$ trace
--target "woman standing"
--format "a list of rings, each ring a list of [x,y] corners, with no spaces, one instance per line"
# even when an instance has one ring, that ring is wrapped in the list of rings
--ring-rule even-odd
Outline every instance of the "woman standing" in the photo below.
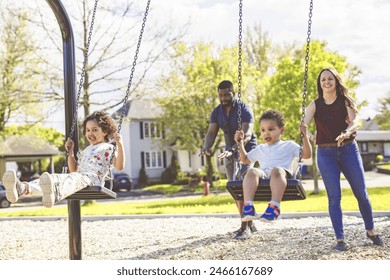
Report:
[[[308,105],[305,118],[305,122],[308,126],[314,117],[317,133],[316,132],[317,156],[317,163],[328,195],[329,213],[336,237],[337,241],[335,249],[341,251],[346,251],[348,247],[344,240],[344,233],[342,217],[341,198],[340,173],[342,172],[348,181],[358,202],[360,212],[364,221],[366,231],[366,235],[375,245],[382,246],[383,242],[380,236],[374,232],[374,225],[371,204],[368,195],[365,182],[363,164],[355,138],[358,125],[356,104],[349,95],[347,87],[344,85],[340,76],[334,68],[324,68],[319,74],[317,81],[318,98],[313,101]]]

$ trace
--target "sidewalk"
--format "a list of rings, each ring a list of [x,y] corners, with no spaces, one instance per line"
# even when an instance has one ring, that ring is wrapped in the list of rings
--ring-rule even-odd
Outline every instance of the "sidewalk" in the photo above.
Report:
[[[365,174],[366,184],[368,188],[373,187],[390,187],[390,175],[386,174],[378,173],[374,171],[366,171]],[[310,190],[314,190],[314,180],[310,179],[312,180],[303,180],[302,183],[306,191]],[[341,187],[344,188],[348,188],[350,187],[348,182],[346,179],[342,179],[344,180],[341,180]],[[319,186],[320,190],[324,190],[325,189],[324,184],[322,180],[319,180]]]

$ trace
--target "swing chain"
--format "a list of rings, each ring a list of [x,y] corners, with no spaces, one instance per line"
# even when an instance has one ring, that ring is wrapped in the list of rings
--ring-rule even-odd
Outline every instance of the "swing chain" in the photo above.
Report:
[[[132,65],[131,72],[129,78],[125,96],[123,100],[122,99],[123,106],[122,104],[122,109],[118,110],[120,111],[120,118],[118,122],[118,126],[117,129],[118,133],[120,132],[122,125],[122,124],[124,117],[124,113],[126,106],[127,101],[130,95],[130,90],[132,83],[132,81],[134,74],[139,52],[144,31],[149,10],[151,0],[148,0],[146,7],[140,32],[138,40],[134,58]],[[116,150],[116,146],[114,145],[113,151],[110,160],[110,165],[112,164],[114,156]]]
[[[307,89],[307,85],[309,66],[310,43],[311,39],[310,38],[311,34],[312,16],[313,4],[313,0],[311,0],[310,4],[309,15],[308,26],[307,35],[307,39],[305,61],[304,80],[304,84],[302,96],[303,96],[302,103],[302,114],[301,123],[303,123],[305,119],[306,115],[306,107]],[[299,154],[299,158],[298,162],[300,163],[302,162],[303,154],[303,133],[301,133],[300,136],[301,137],[300,142],[300,146],[301,146]]]
[[[118,110],[122,113],[120,113],[120,118],[118,122],[118,133],[121,129],[122,124],[124,117],[124,113],[126,105],[127,102],[130,95],[130,90],[132,83],[133,78],[138,57],[139,52],[144,31],[149,10],[151,0],[148,0],[145,11],[141,28],[138,40],[134,58],[132,65],[131,72],[129,78],[125,96],[123,100],[122,101],[123,107],[122,105],[123,110]]]
[[[97,8],[97,7],[99,0],[95,0],[95,2],[93,10],[91,19],[91,23],[88,35],[86,47],[84,52],[84,56],[83,65],[81,71],[81,75],[78,87],[78,91],[75,103],[76,105],[76,110],[74,111],[69,138],[73,138],[74,134],[77,124],[78,120],[77,115],[78,110],[77,109],[78,107],[81,94],[81,90],[83,85],[85,73],[85,69],[88,61],[88,56],[91,40],[94,25]],[[68,171],[67,160],[66,159],[64,165],[62,169],[62,173],[68,173]],[[67,153],[66,158],[69,156]]]
[[[87,40],[86,49],[85,47],[83,65],[81,71],[81,75],[78,87],[78,91],[75,105],[78,107],[79,102],[81,94],[81,90],[84,82],[85,70],[88,60],[88,56],[91,40],[94,25],[96,12],[97,11],[97,7],[99,0],[95,0],[91,21],[91,23]],[[71,126],[71,130],[69,136],[71,138],[73,138],[74,133],[77,123],[78,119],[77,118],[77,110],[78,112],[77,108],[74,113]]]
[[[132,82],[133,76],[135,71],[136,61],[137,61],[146,22],[151,0],[148,0],[143,20],[139,37],[133,62],[126,92],[126,95],[123,100],[123,104],[122,108],[124,109],[130,94],[130,89]],[[87,64],[88,58],[88,54],[92,35],[97,7],[99,0],[95,0],[95,4],[93,10],[90,28],[88,36],[86,48],[84,53],[84,57],[83,66],[81,72],[81,76],[79,84],[77,97],[76,100],[76,106],[78,107],[79,102],[81,94],[81,91],[84,79],[85,73],[85,69]],[[71,131],[68,137],[72,138],[77,124],[77,110],[76,108],[73,118],[71,127]],[[117,131],[120,132],[124,116],[122,111],[121,113]],[[63,168],[62,173],[67,173],[68,170],[66,162]],[[113,150],[112,155],[114,155],[116,149],[115,145]],[[111,156],[110,163],[111,165],[113,160],[113,156]]]
[[[240,0],[239,5],[239,22],[238,51],[238,107],[238,130],[241,130],[241,121],[242,123],[241,114],[241,103],[240,105],[241,98],[242,78],[242,20],[242,9],[243,5],[242,0]]]
[[[238,94],[237,107],[238,105],[237,114],[237,129],[241,131],[242,124],[241,99],[242,77],[242,20],[242,11],[243,5],[242,0],[240,0],[239,3],[239,23],[238,46]],[[241,176],[241,166],[239,160],[240,156],[238,151],[233,154],[234,170],[233,178],[242,179]]]

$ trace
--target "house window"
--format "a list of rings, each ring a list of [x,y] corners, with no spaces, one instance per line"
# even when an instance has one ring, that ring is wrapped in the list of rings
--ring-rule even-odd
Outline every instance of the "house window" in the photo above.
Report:
[[[153,152],[145,152],[145,159],[144,157],[145,163],[145,168],[149,169],[156,168],[162,168],[163,166],[163,156],[162,152],[157,152],[151,151]]]
[[[150,133],[149,122],[144,122],[144,137],[146,138],[150,138]]]
[[[158,139],[162,138],[161,130],[159,126],[156,122],[143,122],[144,133],[144,137],[147,138],[158,138]]]
[[[361,145],[361,152],[368,152],[368,146],[367,142],[362,142]]]

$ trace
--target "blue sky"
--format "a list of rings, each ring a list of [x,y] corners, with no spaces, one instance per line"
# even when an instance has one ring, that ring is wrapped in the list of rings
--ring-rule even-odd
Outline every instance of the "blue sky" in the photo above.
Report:
[[[360,113],[362,117],[373,117],[377,111],[377,100],[390,92],[390,74],[389,70],[390,60],[390,0],[330,0],[324,1],[314,0],[312,32],[312,38],[327,41],[330,49],[346,57],[348,61],[361,69],[360,86],[356,91],[358,103],[364,100],[369,102],[368,108],[362,109]],[[173,18],[178,25],[183,24],[189,19],[191,23],[188,36],[189,40],[196,41],[201,39],[212,42],[218,45],[230,45],[235,43],[237,39],[238,19],[238,0],[172,0],[168,1],[152,1],[153,10],[150,16],[164,22],[168,17]],[[261,24],[263,31],[268,33],[273,42],[281,44],[295,42],[301,44],[305,43],[309,6],[310,0],[243,0],[244,27],[256,24]]]

